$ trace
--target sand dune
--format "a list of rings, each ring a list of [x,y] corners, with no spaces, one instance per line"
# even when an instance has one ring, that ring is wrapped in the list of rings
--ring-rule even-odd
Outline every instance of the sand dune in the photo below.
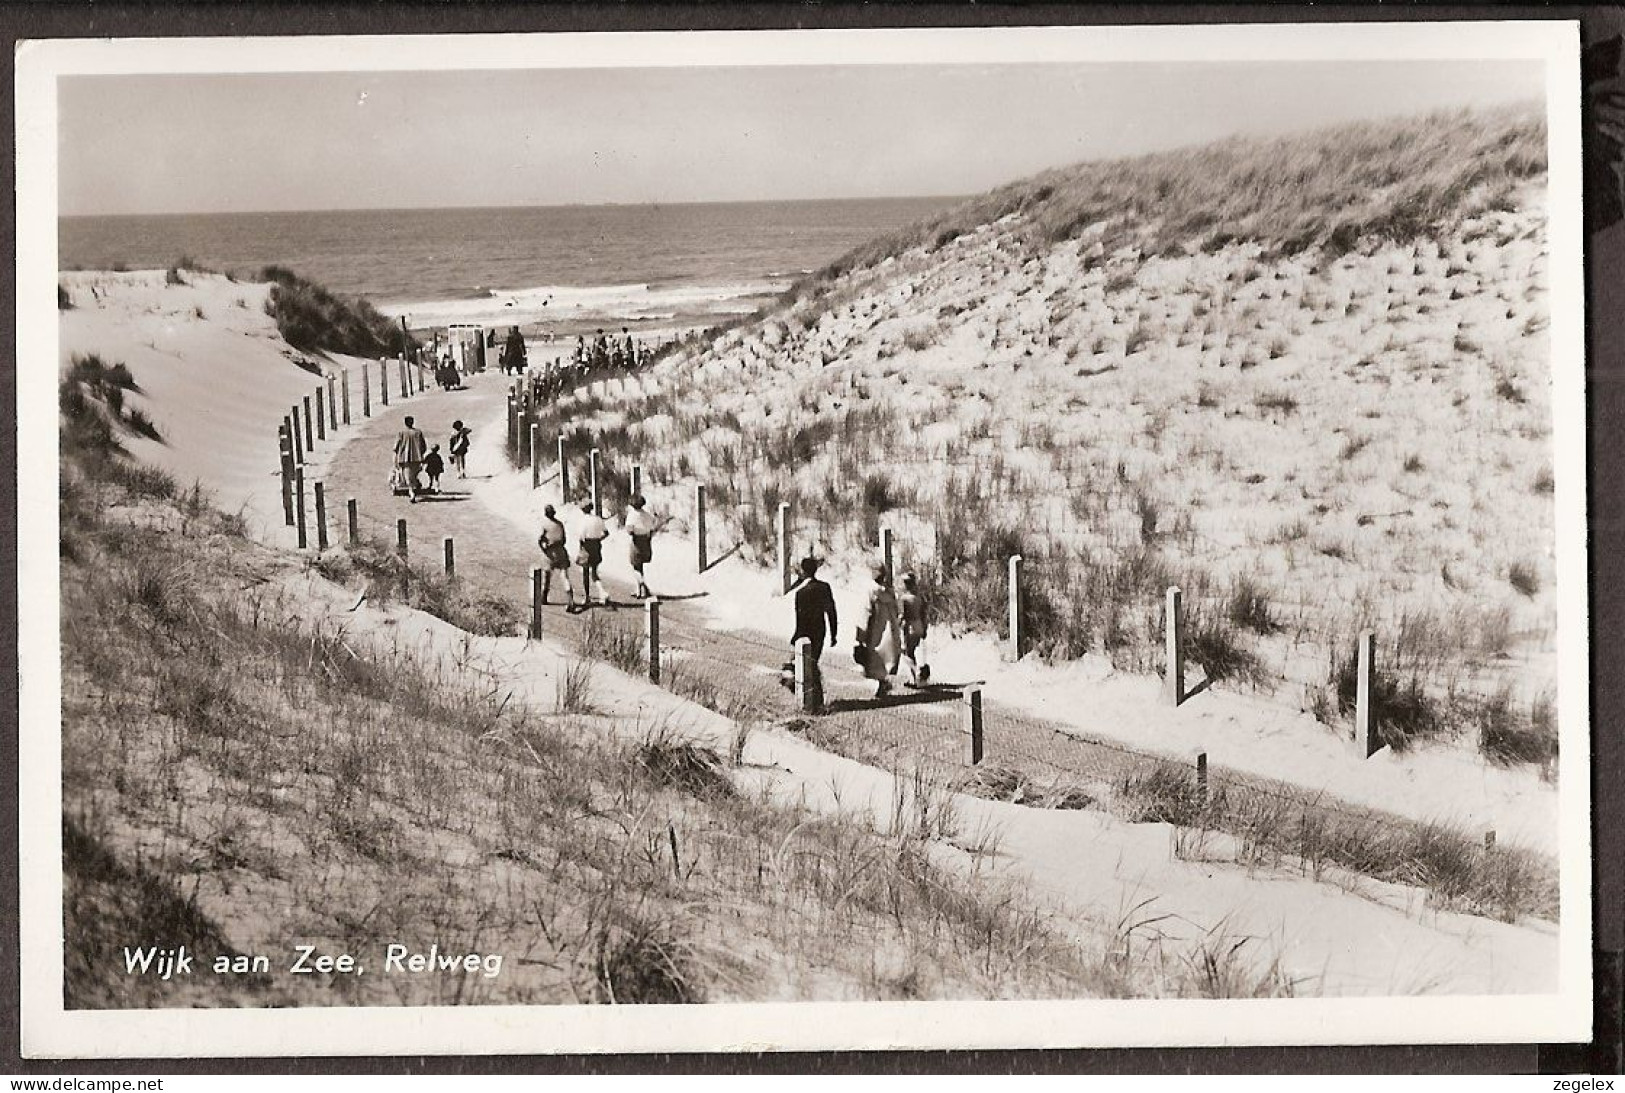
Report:
[[[183,488],[201,484],[228,511],[242,510],[263,526],[280,525],[276,425],[303,396],[312,395],[324,376],[362,363],[354,358],[301,353],[289,347],[264,309],[270,285],[237,282],[219,274],[183,271],[184,285],[168,284],[164,270],[121,272],[68,272],[59,277],[74,306],[60,313],[60,368],[66,368],[74,355],[96,354],[107,364],[127,364],[140,389],[127,397],[153,420],[163,440],[129,436],[123,441],[133,456],[169,472]]]

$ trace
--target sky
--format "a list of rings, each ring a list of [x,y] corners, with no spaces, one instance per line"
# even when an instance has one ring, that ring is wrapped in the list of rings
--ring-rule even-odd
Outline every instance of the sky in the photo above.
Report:
[[[1206,142],[1234,134],[1276,134],[1348,120],[1542,98],[1543,68],[1531,61],[1085,63],[675,68],[62,77],[59,86],[59,211],[64,215],[682,202],[970,194],[1054,166]]]

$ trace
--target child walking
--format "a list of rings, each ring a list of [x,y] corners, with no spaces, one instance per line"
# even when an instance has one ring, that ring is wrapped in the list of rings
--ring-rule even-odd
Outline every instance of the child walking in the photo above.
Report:
[[[424,469],[428,479],[428,485],[429,491],[438,494],[440,490],[440,478],[444,471],[444,461],[439,453],[440,447],[437,443],[431,449],[424,459]]]
[[[466,457],[469,450],[471,432],[459,419],[453,423],[453,431],[450,441],[450,453],[453,465],[457,470],[459,479],[466,479]]]
[[[898,599],[902,638],[902,661],[907,667],[905,686],[916,689],[930,680],[930,668],[923,651],[923,644],[928,632],[928,612],[926,603],[918,589],[916,576],[907,572],[902,579],[903,590]]]

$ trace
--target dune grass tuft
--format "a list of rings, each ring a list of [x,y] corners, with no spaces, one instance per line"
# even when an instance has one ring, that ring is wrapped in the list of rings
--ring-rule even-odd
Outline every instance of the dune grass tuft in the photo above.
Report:
[[[380,313],[365,299],[339,297],[324,287],[280,266],[266,266],[259,276],[273,285],[264,309],[276,322],[279,333],[294,348],[308,352],[329,351],[365,357],[388,356],[416,348],[416,342],[405,335],[398,325]]]

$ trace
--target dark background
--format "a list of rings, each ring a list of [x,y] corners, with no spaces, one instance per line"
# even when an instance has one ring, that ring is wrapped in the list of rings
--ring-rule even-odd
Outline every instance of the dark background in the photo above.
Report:
[[[1625,755],[1620,724],[1625,686],[1617,652],[1607,643],[1625,623],[1625,439],[1625,228],[1620,141],[1625,129],[1625,86],[1619,53],[1606,44],[1625,31],[1625,6],[1294,5],[1012,4],[759,3],[525,6],[511,3],[261,3],[250,5],[77,3],[0,5],[0,30],[8,47],[26,38],[464,33],[910,27],[942,26],[1393,21],[1457,19],[1579,19],[1586,48],[1587,374],[1590,532],[1596,1029],[1592,1044],[1395,1047],[835,1053],[796,1054],[195,1060],[33,1062],[19,1057],[17,812],[0,808],[0,841],[5,846],[0,901],[7,927],[0,940],[0,1066],[12,1073],[368,1073],[403,1074],[730,1072],[783,1073],[1611,1073],[1621,1072],[1621,953],[1625,944],[1625,839],[1621,837]],[[0,802],[17,800],[16,632],[0,634],[6,648],[4,749],[0,754]],[[17,508],[14,478],[0,475],[0,546],[15,573]],[[7,305],[0,313],[0,335],[15,345],[15,263],[0,265]],[[15,437],[15,370],[0,369],[0,416]],[[4,128],[15,133],[13,49],[3,56]],[[0,617],[17,617],[16,582],[0,587]],[[0,155],[0,189],[14,194],[14,159]],[[6,253],[15,254],[15,222],[6,224]]]

